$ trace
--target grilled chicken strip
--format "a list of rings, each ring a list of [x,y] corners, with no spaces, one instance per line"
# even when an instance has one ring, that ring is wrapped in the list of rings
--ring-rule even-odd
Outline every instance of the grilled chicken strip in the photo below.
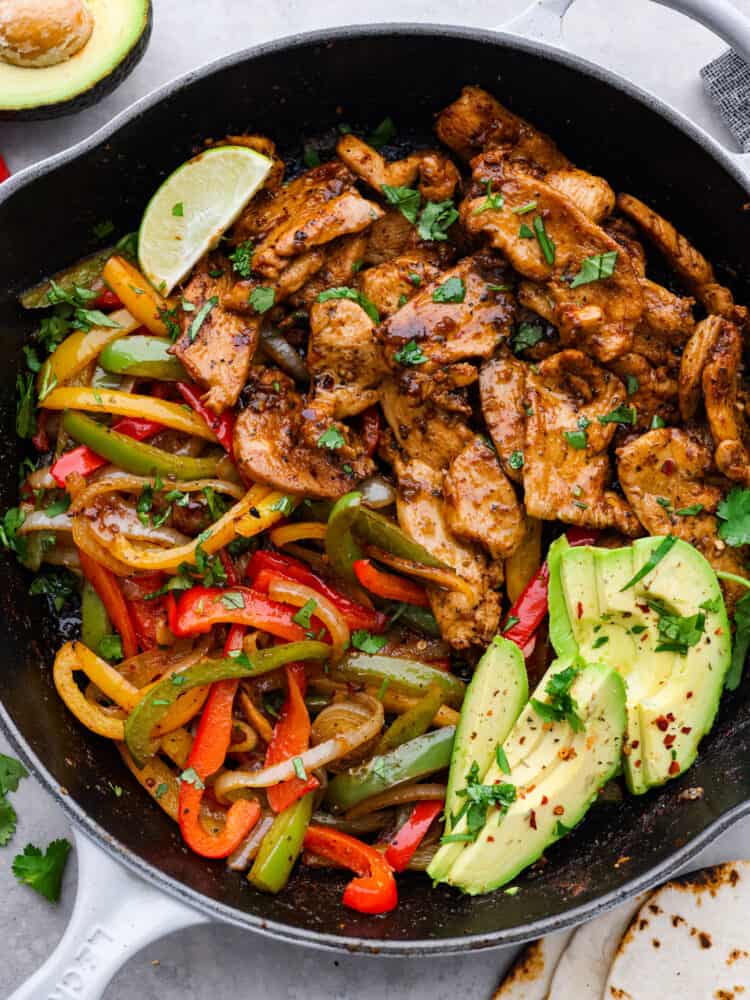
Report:
[[[344,445],[334,450],[322,444],[308,445],[305,436],[305,401],[294,389],[292,380],[278,370],[266,367],[248,387],[249,403],[239,416],[235,426],[233,445],[235,458],[244,479],[249,482],[262,482],[289,493],[329,499],[335,499],[352,489],[352,484],[373,472],[374,464],[364,453],[362,443],[350,429],[337,424],[337,429],[344,438]],[[351,471],[343,470],[346,464]]]
[[[715,462],[720,471],[730,479],[746,486],[750,485],[750,432],[747,425],[744,403],[739,398],[740,379],[742,362],[742,334],[737,326],[727,320],[722,320],[719,332],[702,373],[702,383],[706,412],[712,436],[716,447]]]
[[[730,291],[716,281],[712,266],[700,252],[669,222],[640,200],[629,194],[619,194],[617,200],[617,209],[637,225],[663,255],[671,266],[709,312],[727,316],[732,313],[734,302]]]
[[[659,417],[666,423],[676,422],[678,415],[678,383],[669,367],[653,365],[646,357],[636,353],[624,355],[610,364],[610,369],[621,379],[628,389],[628,404],[635,408],[636,420],[634,427],[642,431],[649,429],[655,417]]]
[[[192,377],[208,390],[204,402],[214,413],[219,414],[235,404],[247,378],[250,362],[255,351],[259,334],[260,318],[241,316],[224,308],[221,302],[230,285],[230,280],[226,273],[219,278],[212,278],[207,271],[200,271],[190,280],[182,295],[183,308],[180,315],[181,336],[174,346],[174,352]],[[197,320],[203,309],[208,309],[196,332]]]
[[[389,364],[398,369],[402,365],[418,364],[422,372],[431,372],[438,368],[471,358],[489,358],[499,344],[510,335],[514,316],[514,302],[507,290],[508,273],[505,265],[493,255],[481,253],[467,258],[423,289],[381,326],[386,358]],[[413,342],[417,345],[422,361],[410,360],[407,346]]]
[[[715,511],[723,495],[723,490],[707,481],[713,466],[712,452],[709,435],[698,431],[689,431],[678,428],[661,428],[632,439],[617,450],[618,479],[628,500],[647,532],[653,535],[673,534],[695,546],[716,569],[746,576],[743,549],[728,547],[717,535],[718,524]],[[722,583],[728,603],[732,604],[746,591],[736,585]]]
[[[402,160],[387,162],[380,153],[354,134],[350,133],[341,137],[337,145],[337,155],[350,170],[377,191],[382,192],[384,186],[393,187],[411,187],[419,177],[419,190],[425,200],[438,202],[452,198],[455,190],[460,181],[460,175],[454,163],[443,153],[433,150],[418,151]]]
[[[490,208],[476,186],[461,205],[461,218],[469,233],[486,236],[492,246],[500,250],[523,276],[541,284],[554,305],[554,320],[564,345],[581,345],[598,360],[607,362],[631,350],[634,333],[643,315],[643,297],[639,281],[627,255],[619,252],[618,244],[588,218],[565,196],[545,183],[522,171],[496,151],[491,151],[472,162],[475,179],[491,178],[494,190],[503,197],[503,207]],[[613,253],[617,254],[613,273],[610,277],[571,287],[585,260]],[[536,207],[521,217],[513,211],[529,205]]]
[[[375,324],[360,305],[348,299],[331,299],[313,304],[310,313],[310,331],[307,360],[313,387],[310,403],[318,415],[338,420],[358,414],[379,400],[379,384],[387,371],[375,332]]]
[[[290,296],[290,304],[295,307],[309,309],[323,291],[335,287],[350,286],[354,284],[356,275],[365,255],[368,237],[366,233],[342,237],[330,243],[321,251],[323,258],[323,264],[303,285]]]
[[[479,383],[482,414],[490,434],[503,470],[509,478],[521,484],[524,472],[517,456],[523,456],[525,445],[525,419],[529,408],[525,398],[525,384],[526,366],[507,351],[502,351],[499,356],[484,364],[480,370]]]
[[[547,184],[559,191],[571,201],[593,222],[600,223],[613,212],[615,204],[615,193],[605,179],[576,168],[571,168],[564,170],[556,170],[548,172],[544,179]]]
[[[494,559],[507,559],[525,539],[526,521],[523,509],[511,484],[501,469],[494,451],[480,438],[475,438],[452,462],[445,477],[443,489],[445,502],[444,510],[446,521],[453,534],[463,539],[481,544]]]
[[[497,632],[500,615],[500,598],[495,589],[502,581],[502,563],[492,564],[476,545],[458,540],[448,527],[442,493],[443,473],[422,461],[416,460],[406,463],[396,459],[395,464],[399,485],[397,512],[399,523],[403,530],[449,566],[473,588],[475,593],[473,599],[459,592],[428,587],[430,603],[444,639],[455,648],[462,649],[475,645],[485,646]]]
[[[681,416],[684,421],[690,420],[697,414],[702,398],[702,385],[703,371],[721,331],[723,323],[722,317],[713,315],[707,317],[698,324],[686,347],[681,359],[679,379],[679,407]]]
[[[376,307],[382,320],[390,317],[416,295],[421,287],[436,281],[440,275],[439,269],[426,257],[416,252],[394,258],[377,266],[367,268],[361,275],[359,283],[361,290]]]
[[[458,454],[470,443],[474,436],[466,424],[464,413],[449,412],[431,399],[425,401],[421,399],[418,386],[413,391],[408,380],[391,378],[383,383],[381,390],[381,403],[384,415],[402,454],[406,460],[419,459],[436,469],[444,471]]]

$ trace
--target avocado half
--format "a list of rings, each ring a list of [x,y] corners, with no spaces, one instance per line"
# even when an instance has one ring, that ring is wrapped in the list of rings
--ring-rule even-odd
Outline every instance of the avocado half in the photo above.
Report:
[[[47,119],[74,113],[94,104],[110,93],[123,82],[144,55],[151,34],[153,17],[151,0],[86,0],[94,17],[94,29],[86,45],[71,58],[59,64],[45,67],[27,68],[0,61],[0,120],[20,120]]]

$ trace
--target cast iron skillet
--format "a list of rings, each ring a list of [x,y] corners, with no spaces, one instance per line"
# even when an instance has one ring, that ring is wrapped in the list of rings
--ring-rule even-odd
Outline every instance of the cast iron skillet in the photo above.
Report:
[[[0,320],[7,361],[0,373],[0,499],[3,509],[15,503],[20,450],[13,429],[15,378],[21,363],[20,348],[34,324],[15,303],[16,294],[55,269],[91,251],[93,224],[111,217],[120,233],[133,229],[160,180],[191,153],[203,138],[249,129],[274,137],[285,159],[299,158],[303,138],[331,134],[342,120],[367,130],[387,115],[395,116],[401,138],[427,139],[425,124],[468,83],[480,84],[556,138],[577,163],[607,177],[616,189],[635,192],[671,219],[709,256],[741,301],[750,302],[747,192],[730,160],[707,137],[621,81],[573,57],[511,35],[441,26],[400,25],[349,28],[295,37],[234,55],[161,90],[120,117],[115,128],[13,181],[0,201]],[[441,953],[520,941],[590,916],[669,873],[750,808],[750,681],[724,700],[715,729],[703,743],[697,764],[685,776],[646,796],[594,808],[579,830],[548,851],[546,863],[519,877],[516,897],[499,893],[472,899],[415,875],[399,880],[400,904],[394,912],[378,919],[347,911],[340,905],[343,877],[302,869],[279,897],[258,894],[238,875],[186,852],[175,827],[147,798],[125,769],[112,745],[81,729],[54,692],[50,667],[61,634],[41,600],[28,597],[28,576],[9,558],[0,565],[1,696],[3,729],[68,815],[105,849],[158,886],[217,918],[317,946],[368,949],[392,954]],[[111,794],[111,779],[125,788],[120,799]],[[683,794],[699,785],[705,793],[697,800]]]

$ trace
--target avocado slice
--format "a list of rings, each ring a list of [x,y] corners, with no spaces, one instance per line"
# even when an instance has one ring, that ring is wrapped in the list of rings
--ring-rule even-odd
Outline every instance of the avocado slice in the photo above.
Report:
[[[549,668],[535,693],[535,700],[549,704],[547,685],[552,677],[572,667],[578,671],[570,687],[579,721],[576,731],[567,720],[544,721],[530,701],[503,744],[511,775],[507,775],[495,761],[484,776],[483,785],[491,787],[503,781],[515,785],[515,799],[505,811],[489,808],[487,820],[475,840],[463,845],[443,880],[471,895],[489,892],[507,883],[541,856],[544,850],[578,824],[597,797],[599,790],[619,768],[626,721],[625,686],[616,670],[600,663],[578,667],[570,660],[558,660]],[[456,834],[467,827],[465,818],[455,826]]]
[[[88,0],[94,23],[92,34],[84,46],[73,56],[54,65],[32,68],[19,66],[0,60],[0,120],[22,120],[51,118],[79,111],[97,102],[121,84],[144,54],[152,28],[152,0]]]
[[[731,633],[719,582],[711,566],[693,546],[677,538],[657,564],[632,586],[626,586],[665,541],[657,537],[642,538],[623,548],[570,547],[563,536],[552,545],[548,554],[550,637],[558,656],[602,661],[616,668],[627,682],[628,728],[623,768],[630,791],[637,795],[684,772],[694,761],[701,738],[712,728],[731,657]],[[677,638],[669,633],[670,625],[677,628]]]
[[[478,663],[464,699],[454,741],[445,804],[445,834],[451,832],[451,817],[459,813],[464,800],[458,793],[466,785],[466,775],[475,761],[482,778],[495,758],[497,747],[503,743],[528,699],[528,681],[523,655],[516,644],[497,635]],[[442,845],[428,868],[428,874],[436,881],[441,881],[464,846],[460,843]]]

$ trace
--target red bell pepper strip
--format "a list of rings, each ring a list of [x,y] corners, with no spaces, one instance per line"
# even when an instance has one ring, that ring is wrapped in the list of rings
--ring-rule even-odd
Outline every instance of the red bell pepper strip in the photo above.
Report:
[[[362,432],[364,448],[368,457],[372,457],[378,446],[380,435],[380,411],[378,405],[373,405],[364,411],[362,415]]]
[[[335,606],[352,630],[365,629],[374,633],[381,633],[385,628],[388,620],[385,614],[374,609],[370,609],[338,592],[313,572],[302,562],[291,557],[274,552],[258,549],[253,555],[248,566],[248,578],[254,589],[266,593],[273,577],[280,577],[302,583],[324,596]]]
[[[8,179],[12,175],[3,157],[0,154],[0,183]]]
[[[124,657],[128,658],[137,654],[138,648],[135,630],[125,601],[114,574],[82,551],[79,551],[81,569],[101,600],[113,625],[121,637]]]
[[[85,477],[97,469],[107,464],[107,460],[98,455],[84,444],[62,455],[60,459],[51,466],[50,473],[60,487],[64,488],[66,477],[73,473],[77,473]],[[163,425],[150,420],[131,418],[124,418],[113,423],[112,429],[136,440],[142,441],[152,437],[164,429]]]
[[[380,597],[418,606],[429,607],[429,601],[425,589],[420,585],[409,579],[379,570],[373,565],[369,559],[354,560],[353,566],[354,572],[360,584],[368,590]]]
[[[207,633],[216,624],[238,624],[263,630],[278,637],[291,641],[303,640],[306,636],[305,630],[292,620],[298,609],[272,600],[248,587],[240,586],[227,589],[196,586],[183,592],[178,601],[175,623],[176,634],[180,636],[193,636]],[[318,629],[321,624],[316,622],[313,628]]]
[[[180,784],[179,799],[179,825],[184,840],[193,851],[206,858],[225,858],[238,847],[258,820],[261,810],[257,800],[240,799],[232,804],[227,813],[225,826],[219,835],[210,834],[200,823],[200,809],[205,780],[222,766],[230,743],[232,731],[232,707],[239,680],[227,680],[214,683],[205,705]]]
[[[266,753],[265,763],[266,767],[297,756],[309,748],[311,728],[309,714],[304,700],[306,685],[304,664],[291,664],[286,667],[287,695]],[[306,778],[294,777],[267,789],[267,800],[274,812],[281,812],[308,792],[317,789],[320,783],[313,774]]]
[[[219,416],[213,413],[204,405],[199,394],[193,386],[183,382],[177,382],[176,387],[182,397],[209,426],[227,452],[232,456],[233,450],[232,442],[235,418],[231,409],[225,411]]]
[[[160,627],[169,622],[164,598],[145,600],[146,596],[160,590],[165,578],[163,573],[155,572],[145,576],[128,578],[128,597],[125,598],[130,617],[133,623],[138,644],[141,650],[151,649],[158,645]]]
[[[177,603],[173,592],[169,592],[164,599],[164,604],[167,614],[168,626],[173,635],[177,636],[179,635],[177,623]]]
[[[246,630],[246,626],[239,624],[231,624],[224,647],[224,655],[225,657],[233,653],[242,651],[243,647],[243,640]],[[238,585],[240,579],[237,573],[234,563],[226,550],[222,549],[218,554],[226,575],[227,583],[228,587],[233,587]]]
[[[398,872],[405,870],[431,824],[440,813],[444,806],[444,799],[422,801],[417,803],[409,817],[390,841],[385,853],[385,858],[394,870]]]
[[[549,567],[545,560],[510,609],[505,622],[518,618],[510,627],[502,631],[503,637],[512,641],[524,651],[524,655],[530,655],[534,647],[530,643],[548,611],[548,596]],[[566,530],[566,536],[571,546],[594,544],[599,536],[599,532],[592,529],[573,527]]]
[[[376,849],[349,835],[331,828],[312,825],[307,828],[304,840],[304,848],[334,863],[356,872],[358,876],[347,885],[342,900],[345,905],[361,913],[378,914],[392,911],[398,903],[397,887],[391,866]]]

